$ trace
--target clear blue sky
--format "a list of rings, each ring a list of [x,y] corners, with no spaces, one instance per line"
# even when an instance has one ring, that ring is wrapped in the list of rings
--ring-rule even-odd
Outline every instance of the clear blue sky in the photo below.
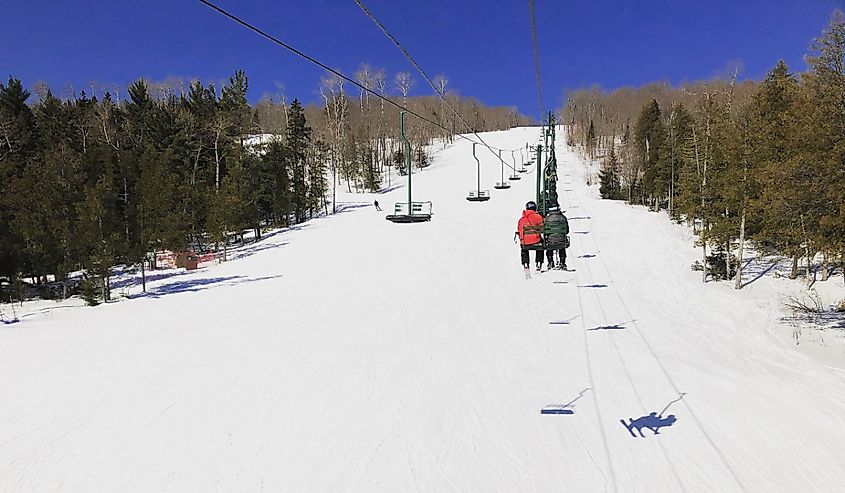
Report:
[[[141,77],[160,81],[172,75],[209,81],[224,79],[236,69],[245,69],[250,80],[251,101],[282,86],[287,97],[316,102],[321,70],[226,19],[194,0],[94,1],[0,0],[0,77],[20,77],[27,87],[44,80],[60,95],[69,83],[80,90],[91,81],[122,85]],[[599,0],[586,1],[536,0],[539,43],[546,106],[560,106],[565,89],[598,84],[607,89],[665,79],[674,83],[720,75],[732,61],[742,61],[744,78],[760,79],[782,57],[795,72],[805,69],[803,58],[812,39],[820,34],[834,8],[845,9],[845,0],[621,1]],[[524,114],[538,115],[527,0],[369,0],[365,3],[431,75],[446,73],[451,86],[488,104],[517,106]],[[413,69],[352,0],[218,0],[218,4],[349,76],[362,61],[394,72]],[[431,94],[419,76],[412,93]]]

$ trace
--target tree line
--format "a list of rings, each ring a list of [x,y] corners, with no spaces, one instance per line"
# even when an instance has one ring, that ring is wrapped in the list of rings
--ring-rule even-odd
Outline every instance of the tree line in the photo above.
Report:
[[[602,197],[646,205],[657,211],[665,209],[674,220],[691,223],[701,248],[703,278],[734,279],[737,290],[743,286],[742,266],[748,245],[759,253],[791,256],[793,278],[803,270],[809,283],[815,280],[814,259],[821,258],[821,276],[825,281],[838,263],[845,271],[845,16],[837,9],[820,37],[812,42],[805,72],[795,74],[780,60],[761,82],[737,82],[737,69],[726,78],[690,84],[675,88],[667,84],[651,84],[637,89],[625,88],[606,93],[595,87],[570,93],[563,113],[569,144],[578,145],[590,158],[602,160],[598,178]]]
[[[0,84],[0,299],[22,299],[21,281],[28,277],[41,287],[41,296],[65,297],[72,293],[69,275],[82,271],[90,299],[109,300],[109,277],[114,265],[154,267],[155,251],[220,250],[224,257],[226,247],[252,229],[258,239],[266,228],[294,225],[321,213],[330,213],[335,187],[345,182],[348,191],[378,191],[390,174],[405,171],[398,140],[398,109],[365,93],[350,94],[339,79],[326,77],[321,84],[322,104],[303,105],[279,95],[265,97],[252,106],[247,100],[248,82],[245,72],[237,71],[222,84],[170,80],[163,83],[138,80],[125,89],[93,90],[59,98],[43,84],[37,85],[35,98],[17,78]],[[449,131],[412,119],[407,132],[414,144],[413,158],[418,167],[427,163],[426,148],[436,139],[447,141],[462,130],[438,97],[410,96],[413,79],[402,73],[390,84],[382,71],[363,66],[355,76],[389,99],[446,127]],[[446,94],[454,106],[478,131],[502,129],[528,121],[510,108],[489,108],[473,99]],[[447,79],[439,78],[445,93]]]

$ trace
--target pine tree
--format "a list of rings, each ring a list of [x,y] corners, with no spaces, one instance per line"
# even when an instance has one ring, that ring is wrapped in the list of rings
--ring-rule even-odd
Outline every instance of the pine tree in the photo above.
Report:
[[[805,235],[808,281],[810,270],[810,256],[820,250],[828,258],[836,256],[845,259],[845,95],[845,14],[837,9],[831,16],[828,26],[813,43],[807,60],[810,70],[802,76],[803,89],[800,93],[801,121],[799,138],[800,148],[797,158],[807,178],[807,199],[802,210],[802,231]]]
[[[596,144],[596,133],[594,123],[592,119],[590,119],[589,124],[587,131],[585,140],[588,154],[591,158],[595,158]]]
[[[684,151],[688,142],[691,138],[693,119],[682,103],[677,103],[672,108],[668,126],[666,150],[664,154],[668,160],[669,174],[669,208],[672,218],[677,220],[680,216],[676,206],[676,198],[680,192],[679,186],[683,169],[688,165]]]
[[[288,169],[292,171],[291,190],[292,205],[296,224],[306,220],[307,202],[306,161],[306,154],[311,136],[311,128],[307,126],[303,109],[298,99],[294,99],[290,106],[286,136]]]
[[[19,210],[24,204],[16,203],[17,192],[15,188],[15,182],[21,179],[28,165],[35,159],[39,144],[35,117],[26,102],[31,94],[24,90],[20,80],[10,78],[6,85],[0,83],[0,276],[4,276],[14,281],[24,267],[26,257],[24,252],[25,244],[20,232],[13,224]]]
[[[600,194],[603,199],[611,199],[616,200],[621,199],[621,181],[619,171],[619,166],[615,151],[615,146],[611,145],[609,151],[608,156],[599,173],[600,185]]]
[[[635,126],[635,143],[641,168],[643,173],[642,177],[643,191],[650,197],[655,208],[659,210],[661,201],[668,193],[667,164],[663,148],[665,144],[665,130],[658,102],[653,99],[650,103],[644,106]]]
[[[269,208],[273,224],[280,226],[288,226],[290,214],[292,210],[291,187],[290,171],[288,165],[290,161],[287,155],[288,151],[285,145],[280,141],[276,140],[269,143],[262,159],[262,164],[266,178],[262,192],[263,198]]]

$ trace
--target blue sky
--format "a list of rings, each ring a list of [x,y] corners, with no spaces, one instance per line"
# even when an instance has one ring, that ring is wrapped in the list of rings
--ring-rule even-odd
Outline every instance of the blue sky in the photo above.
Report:
[[[250,100],[255,100],[282,87],[287,97],[316,102],[322,70],[226,19],[194,0],[92,1],[0,0],[0,77],[16,76],[29,86],[43,80],[61,95],[69,83],[80,90],[93,81],[124,86],[140,77],[157,80],[173,76],[211,81],[224,79],[236,69],[244,69],[250,79]],[[812,39],[820,34],[834,8],[845,9],[845,0],[623,1],[569,1],[535,0],[545,105],[559,107],[565,90],[595,84],[608,88],[665,80],[675,83],[723,74],[728,65],[739,60],[744,68],[741,77],[759,79],[782,57],[795,72],[805,69],[803,58]],[[538,114],[527,1],[431,0],[369,0],[364,2],[431,75],[446,73],[452,88],[490,104],[517,106],[524,114]],[[352,0],[218,0],[217,4],[350,76],[361,62],[384,68],[389,73],[414,70]],[[414,94],[432,94],[418,75]]]

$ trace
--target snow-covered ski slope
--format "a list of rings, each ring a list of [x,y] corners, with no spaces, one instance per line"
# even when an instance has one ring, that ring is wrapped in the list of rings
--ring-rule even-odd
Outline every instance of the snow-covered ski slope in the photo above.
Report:
[[[151,295],[95,308],[53,309],[0,329],[0,491],[176,491],[546,491],[835,492],[845,486],[845,374],[799,353],[771,332],[778,316],[754,285],[739,293],[712,283],[704,286],[688,266],[699,255],[679,226],[645,210],[599,199],[584,183],[582,163],[560,142],[560,191],[571,228],[570,272],[545,272],[525,281],[512,236],[524,202],[534,196],[535,174],[529,173],[486,203],[468,203],[464,197],[476,184],[470,143],[458,141],[434,155],[435,166],[414,176],[415,200],[433,200],[435,216],[430,223],[399,226],[383,220],[394,202],[406,198],[404,187],[378,197],[386,212],[378,214],[365,198],[333,217],[317,219],[241,250],[228,263],[151,281]],[[492,145],[513,149],[537,141],[539,130],[528,128],[482,135]],[[479,147],[484,189],[501,178],[493,155]],[[573,414],[541,414],[542,408],[565,405]]]

